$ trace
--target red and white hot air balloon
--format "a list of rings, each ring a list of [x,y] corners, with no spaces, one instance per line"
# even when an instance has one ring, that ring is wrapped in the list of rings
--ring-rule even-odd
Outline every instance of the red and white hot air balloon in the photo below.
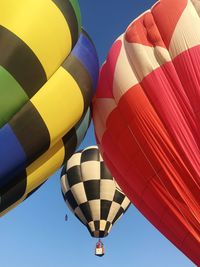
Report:
[[[93,102],[93,116],[97,141],[101,150],[103,157],[111,172],[127,196],[149,221],[186,255],[200,267],[200,21],[199,0],[161,0],[138,18],[132,22],[125,32],[114,43],[102,68],[97,92]]]

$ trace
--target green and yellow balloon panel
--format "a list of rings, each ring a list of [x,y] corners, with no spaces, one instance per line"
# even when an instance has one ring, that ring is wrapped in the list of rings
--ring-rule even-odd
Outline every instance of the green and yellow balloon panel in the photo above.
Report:
[[[77,128],[79,135],[75,135],[81,142],[81,134],[83,137],[89,124],[88,108],[96,85],[99,67],[96,51],[92,42],[87,34],[81,28],[80,13],[77,1],[56,0],[52,1],[48,0],[41,1],[37,0],[17,1],[9,0],[0,4],[0,128],[0,213],[6,210],[12,205],[26,197],[58,168],[62,165],[64,159],[72,154],[78,142],[73,142],[70,150],[68,139]],[[80,118],[84,126],[80,126]]]

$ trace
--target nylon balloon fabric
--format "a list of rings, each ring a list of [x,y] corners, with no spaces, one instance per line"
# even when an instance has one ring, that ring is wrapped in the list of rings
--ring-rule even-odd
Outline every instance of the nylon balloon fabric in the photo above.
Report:
[[[35,95],[60,66],[69,54],[72,49],[77,42],[81,29],[81,22],[79,6],[76,0],[32,0],[28,1],[24,0],[17,2],[12,0],[1,1],[0,6],[0,72],[0,105],[1,109],[0,116],[0,126],[2,126],[11,119],[12,116],[27,102]]]
[[[126,211],[130,204],[130,202],[118,186],[107,168],[96,146],[91,146],[77,152],[69,159],[64,167],[63,167],[61,175],[61,185],[63,197],[67,205],[75,215],[88,229],[92,237],[106,237],[109,233],[113,225]]]
[[[28,167],[18,174],[13,176],[11,180],[5,185],[0,187],[0,216],[2,216],[25,200],[37,190],[39,189],[42,184],[46,181],[48,177],[63,165],[65,161],[69,159],[74,152],[79,146],[81,142],[84,138],[91,121],[91,113],[89,107],[79,122],[53,147],[41,156],[34,162],[28,166]]]
[[[9,0],[0,3],[0,106],[0,209],[1,215],[17,203],[29,195],[53,173],[62,166],[64,160],[73,154],[78,144],[82,141],[90,122],[90,113],[89,108],[93,94],[95,90],[98,77],[99,67],[97,54],[91,39],[81,27],[80,11],[77,0],[68,0],[20,1],[20,4],[13,0]]]
[[[199,109],[200,95],[200,20],[199,1],[181,0],[176,1],[168,0],[161,0],[130,24],[125,33],[120,36],[113,45],[101,70],[98,88],[93,103],[93,116],[97,142],[100,147],[102,155],[112,174],[116,179],[122,189],[132,202],[153,225],[198,266],[200,266],[200,141],[199,127],[200,123]]]

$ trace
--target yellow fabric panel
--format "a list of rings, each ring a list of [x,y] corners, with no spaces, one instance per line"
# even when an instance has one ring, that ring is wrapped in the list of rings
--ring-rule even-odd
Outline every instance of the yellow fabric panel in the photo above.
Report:
[[[62,140],[59,141],[59,142],[45,153],[29,166],[28,166],[26,170],[27,174],[27,183],[26,190],[25,194],[27,195],[28,194],[37,187],[41,184],[51,175],[58,169],[60,168],[64,160],[65,154],[65,150],[64,145]]]
[[[10,206],[2,212],[0,213],[0,217],[2,217],[3,216],[11,210],[15,208],[17,206],[22,202],[24,201],[27,196],[25,193],[23,197],[22,197],[16,202],[12,205]]]
[[[26,43],[36,55],[42,64],[48,78],[56,71],[71,50],[72,43],[70,31],[69,27],[62,13],[52,1],[48,0],[11,0],[6,0],[4,1],[0,1],[0,24],[11,31]]]
[[[67,133],[76,123],[81,117],[83,112],[84,107],[84,103],[82,94],[78,85],[71,75],[63,68],[61,66],[57,71],[31,100],[31,101],[38,111],[43,119],[49,131],[51,140],[51,147]]]

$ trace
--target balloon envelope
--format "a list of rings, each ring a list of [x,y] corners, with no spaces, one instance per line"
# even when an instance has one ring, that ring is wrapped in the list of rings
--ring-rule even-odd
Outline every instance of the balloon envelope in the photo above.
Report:
[[[90,119],[89,105],[96,86],[99,70],[98,59],[95,48],[89,36],[81,28],[80,12],[77,0],[46,0],[42,1],[34,0],[17,2],[12,0],[0,2],[0,108],[0,214],[2,215],[15,205],[25,199],[53,173],[62,166],[64,160],[73,154],[77,146],[83,138],[89,125]]]
[[[88,147],[81,151],[77,152],[68,160],[61,173],[61,185],[63,197],[66,203],[70,209],[81,222],[86,226],[93,237],[104,237],[108,235],[112,226],[125,212],[129,206],[130,202],[118,186],[107,168],[96,146]]]
[[[55,0],[51,1],[47,0],[32,0],[28,1],[24,0],[17,2],[12,0],[1,1],[0,6],[0,72],[0,105],[1,109],[0,116],[0,127],[10,120],[10,119],[23,105],[35,95],[56,71],[61,65],[68,55],[76,43],[81,29],[81,23],[80,12],[77,0]]]
[[[11,178],[10,182],[0,188],[0,216],[2,216],[25,200],[33,194],[48,178],[53,173],[64,164],[65,161],[69,159],[76,149],[77,149],[84,137],[90,124],[91,118],[90,109],[89,107],[87,111],[83,116],[79,122],[53,147],[41,156],[24,170]]]
[[[177,1],[169,0],[163,0],[158,2],[149,10],[133,21],[124,34],[118,38],[111,48],[106,61],[101,70],[99,85],[93,104],[93,114],[96,136],[104,159],[114,177],[132,202],[144,215],[155,226],[172,242],[195,263],[200,267],[200,145],[200,134],[199,130],[200,122],[199,110],[200,96],[200,23],[198,1],[182,0]]]

